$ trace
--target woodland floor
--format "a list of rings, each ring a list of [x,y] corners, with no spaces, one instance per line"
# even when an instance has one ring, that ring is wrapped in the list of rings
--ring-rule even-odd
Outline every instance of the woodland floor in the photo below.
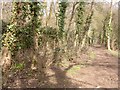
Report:
[[[52,67],[48,70],[47,71],[47,75],[45,79],[43,79],[43,82],[39,81],[38,78],[39,77],[37,73],[37,76],[34,71],[33,76],[28,77],[30,76],[25,77],[23,73],[13,77],[9,78],[7,83],[6,87],[18,87],[27,88],[34,87],[51,88],[96,88],[94,87],[103,88],[118,88],[118,57],[112,55],[109,51],[102,47],[96,46],[95,47],[91,47],[87,53],[88,54],[83,54],[75,61],[77,62],[81,62],[81,64],[79,65],[74,65],[74,61],[69,67],[65,67],[65,65],[62,66],[64,67],[57,67],[57,66]]]

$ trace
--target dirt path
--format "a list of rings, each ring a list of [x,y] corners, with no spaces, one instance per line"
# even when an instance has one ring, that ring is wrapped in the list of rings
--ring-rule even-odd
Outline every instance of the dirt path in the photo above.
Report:
[[[109,54],[107,50],[103,48],[99,48],[95,47],[90,49],[92,50],[90,51],[94,52],[95,56],[95,60],[93,60],[84,64],[85,67],[84,67],[79,70],[78,69],[76,74],[71,74],[66,72],[68,71],[63,71],[58,68],[55,68],[51,69],[55,72],[55,76],[57,79],[56,81],[57,85],[53,87],[75,87],[79,88],[77,87],[86,88],[96,88],[94,87],[103,88],[118,88],[118,61],[117,57],[115,57],[110,54]],[[55,83],[55,80],[52,79],[54,83]]]
[[[107,53],[106,49],[100,48],[92,48],[92,52],[93,50],[96,55],[96,59],[90,64],[88,64],[86,68],[82,68],[79,72],[77,76],[76,74],[76,78],[81,81],[85,82],[87,83],[82,83],[84,84],[80,87],[96,87],[111,88],[117,88],[118,86],[118,62],[117,58]]]
[[[90,47],[89,53],[88,55],[84,54],[79,56],[81,57],[76,61],[83,62],[84,62],[84,65],[77,65],[77,70],[70,70],[72,69],[74,65],[72,67],[72,65],[65,69],[64,69],[57,67],[50,67],[52,68],[48,70],[48,75],[44,80],[43,78],[43,82],[40,82],[37,77],[36,79],[35,76],[36,75],[34,72],[32,78],[26,77],[28,78],[20,78],[19,76],[8,81],[8,87],[22,87],[24,88],[29,87],[27,88],[34,87],[53,88],[97,88],[95,87],[102,88],[117,88],[118,86],[118,61],[117,57],[115,57],[108,53],[109,52],[105,49],[100,47],[92,47],[91,49]],[[38,73],[37,76],[39,77]]]

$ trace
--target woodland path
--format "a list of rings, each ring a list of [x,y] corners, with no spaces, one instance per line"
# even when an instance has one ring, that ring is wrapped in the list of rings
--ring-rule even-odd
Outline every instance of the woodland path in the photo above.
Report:
[[[10,84],[10,87],[34,87],[51,88],[97,88],[95,87],[102,88],[118,88],[118,58],[110,54],[105,48],[101,47],[93,47],[89,49],[91,50],[90,51],[94,53],[94,60],[88,60],[91,59],[87,56],[83,55],[77,60],[81,62],[80,59],[83,61],[85,61],[81,68],[76,71],[76,73],[74,70],[74,73],[69,71],[71,67],[65,70],[61,68],[55,67],[50,67],[52,68],[48,70],[48,74],[49,74],[44,80],[41,84],[37,79],[32,78],[22,79],[17,79],[19,78],[18,76],[16,80],[14,77],[14,80],[10,81],[8,81],[8,87]]]
[[[84,66],[78,70],[77,69],[76,74],[70,74],[57,68],[53,68],[53,71],[56,72],[55,74],[58,82],[55,82],[58,84],[54,87],[66,87],[71,88],[69,87],[73,88],[71,87],[77,88],[75,87],[84,88],[96,88],[94,87],[103,88],[118,88],[118,58],[110,54],[105,48],[101,47],[93,47],[90,49],[93,53],[94,51],[95,57],[94,55],[94,60],[90,60],[88,61],[87,59],[90,59],[86,57],[83,55],[84,56],[81,56],[82,61],[83,60],[85,60],[85,57],[86,59],[86,63],[84,63]]]

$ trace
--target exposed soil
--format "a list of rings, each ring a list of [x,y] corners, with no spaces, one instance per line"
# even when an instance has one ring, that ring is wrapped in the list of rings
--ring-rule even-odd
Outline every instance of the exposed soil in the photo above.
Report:
[[[30,87],[55,88],[91,88],[118,88],[118,58],[114,56],[109,53],[108,52],[105,48],[96,46],[97,47],[94,47],[90,48],[89,53],[93,52],[93,54],[91,57],[90,54],[83,54],[79,56],[81,57],[76,60],[77,62],[81,62],[80,68],[81,66],[81,68],[76,71],[74,71],[74,73],[69,71],[74,65],[75,67],[74,63],[69,66],[68,68],[58,67],[51,67],[48,71],[47,69],[47,74],[46,78],[44,78],[42,82],[39,79],[38,81],[39,74],[36,74],[36,77],[35,74],[36,72],[33,73],[33,76],[29,77],[30,76],[22,78],[19,77],[23,75],[19,75],[15,77],[8,80],[7,85],[9,87],[21,87],[23,88]],[[77,66],[78,68],[78,65]]]

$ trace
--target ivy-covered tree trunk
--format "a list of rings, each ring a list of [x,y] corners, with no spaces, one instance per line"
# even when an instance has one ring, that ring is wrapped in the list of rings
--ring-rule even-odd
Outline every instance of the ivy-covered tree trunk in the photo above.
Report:
[[[38,40],[39,42],[39,35],[41,28],[41,18],[40,20],[41,14],[40,13],[42,12],[40,12],[42,8],[41,2],[37,2],[38,1],[36,0],[36,2],[33,2],[29,3],[30,5],[30,9],[31,23],[31,30],[33,34],[32,38],[33,36],[33,46],[31,46],[32,52],[33,50],[32,55],[33,55],[32,58],[32,62],[31,69],[35,70],[38,69],[38,70],[41,74],[44,73],[45,62],[39,57],[39,51],[38,53],[39,47],[38,43],[39,44]]]
[[[17,30],[15,29],[18,29],[20,23],[18,22],[20,22],[20,18],[19,18],[21,10],[20,8],[22,3],[13,3],[14,7],[13,13],[13,17],[10,23],[9,27],[7,31],[3,36],[2,44],[3,46],[2,47],[3,51],[2,49],[3,55],[2,56],[3,60],[1,61],[6,62],[7,59],[7,62],[11,62],[11,55],[15,54],[16,50],[21,46],[17,46],[16,42],[17,44],[16,40],[17,42],[17,37],[14,36],[18,36],[16,34]],[[5,67],[3,65],[3,72],[4,70],[5,69],[7,68],[5,68],[7,64],[8,63],[4,63]],[[9,58],[9,59],[6,58],[10,57]]]
[[[80,50],[80,46],[82,42],[83,35],[84,27],[85,13],[85,6],[86,8],[85,3],[83,0],[79,0],[78,5],[76,8],[76,14],[75,17],[76,15],[75,20],[76,28],[75,33],[74,37],[75,35],[74,40],[74,44],[75,54],[76,58]]]
[[[90,13],[87,17],[86,21],[85,22],[84,30],[82,34],[83,34],[82,40],[81,49],[83,48],[88,40],[86,40],[88,36],[86,35],[88,34],[90,30],[90,26],[91,24],[94,11],[93,8],[94,4],[94,0],[92,0],[91,4]]]
[[[84,18],[85,6],[85,2],[83,1],[79,1],[79,4],[77,8],[75,9],[77,9],[76,12],[76,26],[75,39],[75,46],[76,50],[79,50],[80,45],[83,38],[84,27],[83,26],[84,22]]]
[[[107,40],[106,42],[107,38],[106,33],[106,29],[107,17],[106,17],[103,23],[103,27],[102,38],[102,43],[106,48],[107,44]]]
[[[112,0],[111,0],[110,11],[110,13],[109,11],[104,21],[103,31],[103,35],[102,42],[105,46],[106,48],[107,46],[108,50],[111,50],[111,38],[112,28],[111,23],[112,25]]]
[[[59,5],[58,18],[58,30],[57,39],[55,51],[54,56],[55,56],[54,59],[55,60],[54,63],[56,62],[57,63],[61,62],[62,53],[60,52],[66,47],[63,47],[63,46],[65,39],[65,33],[64,29],[65,23],[65,16],[67,5],[67,1],[61,0],[59,1]]]
[[[38,8],[37,4],[38,4],[38,2],[32,2],[30,3],[31,18],[32,18],[32,22],[31,25],[32,26],[31,29],[33,31],[33,47],[32,47],[32,50],[33,50],[33,56],[32,56],[33,58],[32,58],[32,65],[31,67],[33,70],[37,68],[35,67],[35,62],[38,62],[37,54],[38,54],[38,34],[37,34],[37,30],[36,30],[38,28],[38,22],[36,22],[38,18],[38,10],[37,10]],[[43,66],[40,64],[40,66]],[[37,11],[36,10],[37,10]]]
[[[7,32],[4,36],[3,42],[3,46],[8,48],[11,52],[12,56],[14,55],[16,57],[17,53],[20,51],[24,51],[28,49],[32,49],[34,51],[30,53],[33,55],[31,59],[32,65],[33,68],[35,62],[38,62],[37,58],[38,50],[38,35],[39,29],[41,25],[41,21],[40,19],[41,15],[40,12],[41,14],[41,9],[42,7],[40,2],[13,2],[14,8],[13,12],[13,16]],[[14,62],[18,62],[21,63],[18,61],[23,61],[21,60],[17,60],[17,61]],[[27,56],[31,57],[30,55]],[[7,37],[8,35],[9,37],[9,38]],[[25,56],[24,56],[22,57],[27,57]],[[13,59],[15,59],[14,57]],[[18,56],[17,58],[18,59]]]
[[[58,21],[59,32],[59,36],[62,40],[63,38],[63,36],[65,32],[64,30],[65,22],[65,14],[67,6],[67,1],[61,0],[60,0],[59,4],[59,8]]]

